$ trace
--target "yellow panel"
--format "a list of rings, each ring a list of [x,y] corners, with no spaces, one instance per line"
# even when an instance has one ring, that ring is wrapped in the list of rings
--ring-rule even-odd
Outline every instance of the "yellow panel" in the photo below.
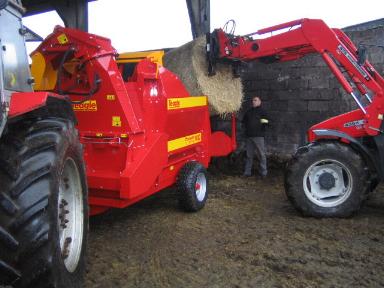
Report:
[[[169,152],[182,148],[198,143],[202,141],[202,133],[197,133],[195,134],[194,134],[186,136],[169,141],[168,142],[168,152]]]
[[[148,59],[152,62],[156,64],[157,64],[156,71],[156,78],[158,75],[159,66],[163,66],[163,61],[164,51],[160,50],[156,50],[158,51],[150,51],[136,52],[132,52],[120,53],[116,61],[118,64],[129,63],[137,63],[144,59]]]
[[[118,57],[116,62],[119,63],[136,63],[144,59],[149,59],[153,62],[158,64],[163,67],[163,61],[162,61],[164,53],[164,51],[160,50],[156,51],[135,52],[120,53]]]
[[[35,81],[34,90],[53,90],[56,84],[57,80],[57,71],[53,69],[50,62],[46,63],[44,56],[38,52],[32,55],[31,58],[32,58],[31,73]]]
[[[206,106],[207,104],[207,97],[205,96],[197,96],[195,97],[175,98],[168,98],[167,101],[167,109],[170,110],[175,110],[180,109],[197,107]]]

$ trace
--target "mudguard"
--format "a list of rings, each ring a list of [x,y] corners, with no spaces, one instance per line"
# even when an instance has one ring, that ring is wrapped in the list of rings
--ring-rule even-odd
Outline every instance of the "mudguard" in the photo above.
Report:
[[[320,129],[316,130],[313,130],[313,132],[316,136],[316,141],[320,141],[325,139],[334,138],[341,140],[350,144],[352,148],[358,152],[361,155],[368,165],[370,169],[377,173],[379,175],[380,179],[384,179],[384,168],[381,160],[384,155],[381,156],[384,152],[379,150],[380,157],[376,157],[366,146],[355,138],[345,133],[336,130],[324,129]]]

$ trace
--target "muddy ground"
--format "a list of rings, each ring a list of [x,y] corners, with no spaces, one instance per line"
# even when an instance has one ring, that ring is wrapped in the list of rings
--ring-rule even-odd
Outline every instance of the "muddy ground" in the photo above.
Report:
[[[384,287],[384,186],[380,186],[357,215],[349,219],[324,219],[302,218],[291,206],[284,195],[282,170],[274,169],[267,179],[243,179],[238,176],[219,174],[211,175],[209,200],[203,210],[194,214],[181,212],[178,208],[175,190],[166,190],[124,210],[114,210],[91,219],[88,267],[85,287],[231,287]]]

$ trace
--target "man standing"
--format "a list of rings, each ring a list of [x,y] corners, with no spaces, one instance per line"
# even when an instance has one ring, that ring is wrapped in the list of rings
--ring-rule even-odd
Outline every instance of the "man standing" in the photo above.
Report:
[[[265,126],[269,123],[268,118],[266,113],[261,106],[261,100],[258,96],[252,97],[252,106],[245,114],[243,118],[242,122],[245,127],[246,141],[246,161],[244,173],[244,176],[248,177],[252,175],[252,170],[254,157],[255,153],[259,161],[259,172],[262,178],[267,177],[267,164],[264,138],[265,134]]]

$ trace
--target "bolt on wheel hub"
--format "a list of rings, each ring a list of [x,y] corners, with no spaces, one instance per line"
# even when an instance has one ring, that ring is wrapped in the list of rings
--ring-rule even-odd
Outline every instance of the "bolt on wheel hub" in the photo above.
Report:
[[[326,172],[324,173],[322,173],[319,177],[319,182],[320,188],[327,190],[329,190],[334,187],[335,187],[336,182],[335,178],[332,173]]]
[[[342,163],[334,159],[324,159],[316,162],[306,169],[303,179],[303,187],[305,194],[310,201],[319,206],[324,207],[333,207],[339,205],[347,200],[352,190],[353,182],[352,175],[349,169]]]
[[[58,201],[58,224],[60,244],[61,254],[63,260],[66,268],[69,272],[74,272],[80,259],[83,244],[84,222],[83,197],[82,185],[78,169],[73,159],[68,158],[65,163],[60,179]]]
[[[200,173],[197,175],[195,187],[196,196],[198,200],[199,201],[203,201],[205,197],[207,190],[207,181],[204,173]]]

